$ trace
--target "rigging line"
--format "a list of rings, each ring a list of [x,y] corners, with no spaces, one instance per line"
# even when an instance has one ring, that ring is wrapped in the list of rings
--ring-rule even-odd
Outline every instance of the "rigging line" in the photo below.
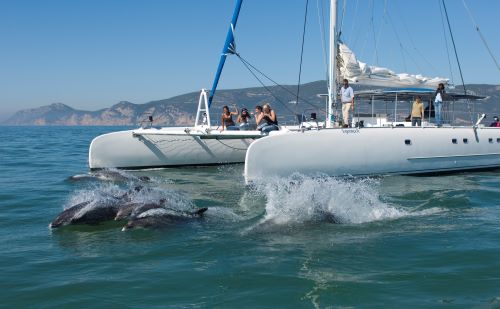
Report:
[[[409,58],[417,68],[418,72],[424,72],[424,71],[420,65],[418,63],[413,57],[409,51],[405,48],[402,50],[406,53]]]
[[[354,35],[353,34],[355,33],[354,29],[357,24],[357,22],[355,22],[359,19],[357,18],[358,12],[358,8],[359,0],[356,0],[355,5],[354,12],[354,16],[352,19],[352,24],[351,30],[348,34]],[[348,46],[354,47],[356,45],[358,36],[355,36],[354,41],[351,42],[350,39]]]
[[[371,23],[371,27],[374,43],[374,54],[375,62],[374,60],[375,65],[379,66],[378,47],[378,46],[380,35],[382,31],[382,25],[384,20],[387,13],[387,0],[385,0],[384,3],[384,15],[382,16],[378,30],[378,33],[375,33],[374,13],[375,9],[375,1],[372,1],[372,5],[371,20],[370,18]]]
[[[305,11],[303,27],[302,39],[301,50],[300,59],[299,70],[298,83],[297,85],[296,102],[295,106],[297,110],[297,108],[299,101],[300,84],[301,80],[302,65],[303,61],[304,47],[306,30],[307,20],[308,6],[309,0],[306,0],[306,4]]]
[[[460,74],[461,79],[463,86],[465,96],[467,94],[462,72],[459,59],[458,56],[455,43],[454,40],[453,34],[451,30],[451,26],[450,24],[448,15],[446,7],[444,0],[442,0],[442,2],[446,18],[450,35],[454,49],[454,51]]]
[[[388,13],[387,15],[388,19],[391,26],[399,43],[401,50],[400,48],[403,63],[404,69],[406,72],[408,71],[404,55],[404,47],[400,38],[397,31],[395,26],[390,15]]]
[[[387,1],[389,0],[385,0],[384,3],[384,13],[380,22],[380,23],[377,35],[376,38],[375,47],[378,51],[378,47],[379,41],[383,27],[383,22],[386,18],[387,12]]]
[[[274,99],[280,103],[289,111],[294,115],[295,113],[287,106],[280,99],[274,95],[270,89],[266,86],[264,84],[249,67],[248,64],[262,75],[276,84],[278,84],[277,83],[273,81],[268,77],[264,74],[258,70],[252,65],[243,59],[240,55],[235,49],[235,45],[232,45],[230,49],[229,50],[229,54],[236,55],[242,62],[247,69],[259,82],[270,94]],[[296,95],[294,94],[292,93],[292,95]]]
[[[365,31],[361,31],[362,34],[364,34],[362,43],[361,44],[361,48],[359,54],[358,52],[358,56],[361,58],[359,59],[366,59],[369,63],[369,52],[366,50],[370,49],[367,47],[371,32],[367,30]],[[366,28],[370,28],[370,21],[368,21],[365,27]],[[373,6],[373,0],[372,0],[370,2]],[[365,20],[363,17],[361,20]],[[369,18],[366,18],[366,20],[369,20]]]
[[[431,69],[437,73],[439,70],[428,60],[417,46],[414,41],[413,39],[413,35],[411,35],[409,30],[407,24],[404,19],[401,19],[405,31],[407,35],[406,37],[409,39],[409,42],[411,46],[416,53]],[[410,55],[410,58],[416,66],[419,71],[423,73],[424,72],[413,57],[412,58],[410,54],[407,50],[408,55]],[[398,11],[398,15],[401,16],[400,9],[396,2],[396,7]]]
[[[464,92],[465,95],[467,95],[467,92],[462,72],[460,63],[457,52],[456,47],[454,40],[453,34],[451,30],[451,26],[450,24],[446,6],[444,0],[442,0],[442,2],[445,14],[452,43],[453,43],[454,51],[461,79]],[[474,123],[473,118],[472,112],[470,106],[470,102],[468,98],[467,100],[466,100],[470,117],[471,123]]]
[[[227,143],[224,143],[221,139],[217,139],[218,142],[223,145],[234,150],[246,151],[248,149],[246,148],[240,148],[232,146]]]
[[[295,93],[283,86],[279,84],[261,71],[254,66],[242,57],[241,56],[240,54],[236,54],[237,57],[247,66],[247,65],[273,83],[278,87],[288,93],[292,96],[295,96]],[[316,105],[310,102],[302,97],[299,97],[302,101],[310,105],[311,107],[318,108]],[[251,74],[252,73],[254,71],[250,70]],[[322,111],[324,110],[320,109],[318,110]]]
[[[398,39],[401,53],[404,66],[405,66],[405,71],[408,72],[408,69],[407,69],[404,55],[406,54],[411,61],[417,68],[418,72],[423,72],[423,70],[418,63],[414,58],[400,39],[395,26],[391,17],[388,13],[386,18],[390,21],[389,22],[392,27],[397,39]]]
[[[322,5],[320,8],[320,1],[322,0],[317,0],[317,4],[318,18],[321,36],[322,49],[323,55],[323,59],[325,71],[326,81],[328,86],[328,78],[329,80],[328,72],[327,68],[328,68],[327,60],[326,43],[326,39],[325,34],[326,36],[324,17],[324,11]]]
[[[249,71],[257,80],[269,93],[272,97],[280,103],[293,115],[295,114],[293,110],[292,110],[283,102],[276,96],[273,93],[257,76],[245,61],[237,54],[236,54],[243,64]]]
[[[455,84],[454,79],[450,56],[449,50],[449,46],[447,38],[443,15],[443,10],[441,6],[442,5],[439,5],[441,20],[442,27],[443,31],[443,35],[445,42],[445,44],[447,55],[449,67],[451,80],[452,80],[452,84]]]
[[[372,31],[374,43],[374,49],[375,63],[377,66],[379,65],[378,60],[378,56],[376,42],[376,38],[374,20],[374,13],[375,5],[373,0],[372,1],[372,8],[370,21],[371,25],[371,27],[370,27]]]
[[[342,11],[341,20],[339,24],[339,28],[337,29],[338,35],[338,39],[340,39],[342,33],[343,25],[345,17],[346,5],[346,0],[343,1],[343,6]]]
[[[478,32],[482,41],[490,55],[492,59],[496,65],[497,69],[500,70],[500,67],[488,45],[483,35],[473,17],[471,12],[466,4],[465,0],[463,0],[464,7],[465,7],[477,32]]]

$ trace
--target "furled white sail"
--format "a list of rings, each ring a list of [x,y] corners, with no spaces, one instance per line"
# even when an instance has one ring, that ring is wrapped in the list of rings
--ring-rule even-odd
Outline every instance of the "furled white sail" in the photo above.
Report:
[[[371,86],[394,87],[434,88],[436,88],[439,83],[448,84],[449,79],[438,77],[431,78],[420,75],[416,75],[404,73],[397,74],[391,70],[382,67],[370,66],[358,60],[355,55],[348,46],[342,43],[339,43],[339,63],[340,77],[348,79],[351,83]]]

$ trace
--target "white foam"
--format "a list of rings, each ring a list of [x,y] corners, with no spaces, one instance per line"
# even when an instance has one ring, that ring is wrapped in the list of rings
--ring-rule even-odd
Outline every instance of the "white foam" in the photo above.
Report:
[[[154,208],[141,213],[136,217],[139,218],[143,218],[148,217],[161,216],[166,215],[173,214],[175,213],[170,210],[169,210],[162,208]]]
[[[118,186],[110,183],[105,183],[107,184],[102,184],[90,186],[88,189],[76,190],[68,199],[64,207],[66,209],[75,205],[85,202],[89,202],[90,204],[99,203],[106,203],[106,201],[115,199],[115,197],[122,196],[126,192]]]
[[[210,210],[203,214],[203,216],[209,220],[216,221],[237,222],[242,221],[244,218],[240,215],[236,213],[232,210],[228,208],[224,207],[215,206],[208,209]]]
[[[342,223],[352,223],[356,224],[382,220],[390,220],[408,216],[411,212],[400,207],[386,203],[379,196],[379,187],[380,181],[376,179],[326,178],[312,178],[299,175],[294,175],[287,178],[275,178],[265,183],[257,184],[258,190],[264,193],[267,200],[265,208],[266,213],[263,221],[271,221],[277,224],[301,223],[319,220],[327,214],[332,214],[336,220]]]

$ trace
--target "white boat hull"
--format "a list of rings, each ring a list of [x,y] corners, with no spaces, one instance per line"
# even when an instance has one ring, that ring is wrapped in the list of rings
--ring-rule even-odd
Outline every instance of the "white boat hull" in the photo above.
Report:
[[[234,163],[243,163],[248,146],[256,139],[261,137],[260,132],[256,131],[236,131],[200,130],[177,128],[163,128],[161,129],[142,129],[123,131],[106,134],[96,137],[91,143],[89,151],[89,169],[117,168],[132,169],[198,165],[208,165]]]
[[[262,178],[276,176],[288,176],[294,173],[309,175],[347,176],[345,175],[360,176],[394,174],[416,174],[454,171],[500,167],[500,130],[493,128],[449,127],[440,128],[434,127],[383,127],[379,128],[327,129],[317,131],[294,132],[263,138],[253,143],[247,151],[245,163],[245,178],[248,183]]]

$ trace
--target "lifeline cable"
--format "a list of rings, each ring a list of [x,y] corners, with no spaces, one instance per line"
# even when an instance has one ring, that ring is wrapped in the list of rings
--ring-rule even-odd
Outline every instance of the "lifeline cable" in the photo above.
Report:
[[[484,44],[492,59],[496,65],[497,69],[500,70],[500,67],[497,61],[489,47],[485,39],[475,21],[473,17],[471,12],[465,2],[465,0],[463,0],[464,7],[465,7],[470,17],[475,28]]]
[[[454,84],[454,79],[451,62],[448,45],[448,42],[446,34],[446,29],[444,23],[443,14],[443,10],[441,6],[439,4],[441,21],[443,32],[443,36],[445,41],[445,45],[447,54],[449,67],[452,84]]]
[[[306,4],[305,11],[303,27],[302,40],[301,49],[300,60],[299,69],[298,80],[296,98],[296,107],[298,106],[299,100],[300,85],[302,68],[304,49],[305,37],[307,21],[308,5],[309,0],[306,0]]]
[[[244,65],[249,71],[265,89],[269,92],[271,96],[275,99],[287,109],[292,115],[295,114],[289,107],[276,96],[273,93],[256,75],[249,67],[246,62],[246,61],[243,60],[239,54],[236,54],[240,60],[241,60]]]
[[[467,95],[467,92],[462,72],[461,67],[456,48],[453,35],[451,30],[451,26],[449,20],[446,7],[444,0],[442,0],[442,2],[446,18],[451,39],[453,44],[455,56],[456,58],[462,83],[462,84],[464,91],[464,95]],[[467,103],[468,109],[470,116],[471,123],[474,123],[473,118],[472,111],[471,111],[469,99],[467,99]]]
[[[254,66],[245,59],[239,54],[235,54],[242,62],[247,68],[268,91],[271,91],[265,87],[261,81],[257,78],[253,72],[249,67],[256,71],[270,81],[276,85],[276,86],[285,91],[295,97],[295,93],[294,93],[283,86],[279,84],[261,71]],[[317,106],[301,97],[300,98],[300,99],[311,106],[311,107],[318,108]]]

